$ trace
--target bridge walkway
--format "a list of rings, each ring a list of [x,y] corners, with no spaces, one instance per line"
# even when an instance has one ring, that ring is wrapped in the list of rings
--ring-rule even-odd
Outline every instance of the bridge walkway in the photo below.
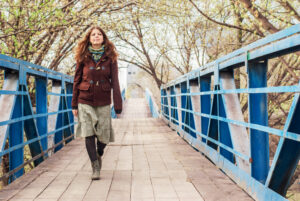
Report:
[[[144,99],[128,99],[125,103],[122,118],[113,120],[113,125],[116,135],[116,141],[108,145],[104,152],[103,165],[101,172],[101,180],[95,181],[90,180],[91,168],[83,139],[75,139],[58,152],[27,174],[18,179],[0,191],[0,200],[23,201],[54,201],[58,200],[69,201],[83,200],[112,201],[214,201],[220,200],[225,201],[245,201],[253,199],[199,152],[195,150],[179,136],[160,119],[150,118],[149,110]]]

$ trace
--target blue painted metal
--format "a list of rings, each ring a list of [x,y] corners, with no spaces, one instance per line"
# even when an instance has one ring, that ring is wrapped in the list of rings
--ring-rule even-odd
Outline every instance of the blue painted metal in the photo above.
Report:
[[[186,123],[190,126],[187,129],[190,135],[194,137],[195,139],[196,137],[196,133],[192,130],[195,129],[195,122],[193,113],[189,111],[193,111],[191,96],[189,96],[191,95],[187,96],[187,106],[188,112],[186,113],[187,121],[184,123]],[[190,91],[190,89],[187,90]],[[188,129],[191,128],[193,129]]]
[[[71,95],[73,92],[73,85],[69,83],[66,83],[66,90],[67,94],[66,92],[67,105],[66,109],[69,108],[73,108],[71,107],[72,97],[68,95]],[[74,117],[71,110],[68,112],[69,118],[69,122],[72,123],[74,122]],[[74,133],[74,126],[71,126],[71,133]]]
[[[247,156],[242,153],[238,152],[232,148],[231,148],[208,136],[204,135],[204,134],[199,132],[199,131],[192,129],[194,128],[189,127],[189,125],[185,124],[183,125],[190,128],[189,129],[193,130],[196,134],[196,135],[212,142],[223,149],[228,151],[229,152],[233,153],[235,156],[239,157],[244,160],[248,161],[250,160],[249,156]],[[192,137],[189,134],[189,139],[192,141],[194,141]],[[183,129],[180,129],[180,131],[183,131]],[[174,121],[176,121],[175,118]],[[202,143],[205,144],[207,143]],[[192,142],[191,144],[193,144]],[[178,121],[177,122],[178,124]]]
[[[111,117],[113,118],[117,118],[117,117],[116,113],[114,109],[114,105],[112,105],[111,108]],[[121,97],[123,101],[124,102],[126,98],[125,93],[126,95],[126,89],[123,89],[121,93]]]
[[[231,133],[230,132],[228,123],[223,121],[218,121],[219,125],[218,124],[219,132],[218,130],[219,135],[219,139],[221,143],[231,148],[233,148]],[[228,117],[226,115],[225,108],[226,108],[222,95],[217,95],[218,97],[218,101],[219,107],[218,105],[219,111],[219,116],[224,118]],[[221,148],[220,149],[220,154],[233,163],[235,163],[234,159],[234,155],[230,152],[225,149]]]
[[[72,99],[72,94],[64,94],[58,93],[48,92],[48,95],[61,96],[71,97]]]
[[[281,142],[278,146],[278,150],[281,150],[276,153],[274,159],[273,168],[270,172],[270,179],[267,184],[268,187],[272,189],[278,193],[282,195],[286,194],[289,183],[296,168],[298,164],[300,157],[300,142],[288,139],[281,138]],[[300,136],[300,128],[299,124],[300,120],[300,101],[299,94],[296,94],[293,101],[287,122],[285,127],[286,127],[288,131],[296,133]]]
[[[60,113],[57,115],[56,124],[56,129],[57,131],[54,136],[54,143],[56,144],[60,143],[63,139],[63,130],[58,130],[58,128],[60,128],[64,126],[63,124],[64,114],[65,113]],[[59,109],[57,110],[61,110],[65,109],[63,107],[63,98],[64,97],[60,96],[59,103]],[[54,152],[56,152],[60,150],[63,146],[63,144],[59,144],[56,148],[55,146]],[[64,90],[62,87],[61,92],[63,94],[64,94]]]
[[[13,58],[0,54],[0,69],[5,69],[5,80],[9,80],[6,75],[13,74],[17,76],[18,74],[18,81],[16,91],[4,90],[0,90],[0,94],[12,97],[14,97],[15,100],[12,106],[10,118],[0,122],[0,126],[8,126],[8,130],[4,136],[0,136],[2,138],[2,142],[0,156],[9,155],[9,162],[10,172],[19,167],[20,170],[10,174],[10,182],[21,176],[24,172],[22,166],[24,162],[24,148],[27,144],[32,158],[36,158],[33,162],[35,166],[41,163],[47,155],[48,150],[54,147],[48,147],[47,137],[54,134],[60,132],[64,133],[63,139],[69,136],[74,132],[70,129],[74,127],[73,117],[71,113],[71,107],[72,89],[73,77],[57,72],[48,69],[28,62]],[[47,91],[47,80],[51,80],[61,82],[62,86],[67,85],[67,95],[63,90],[61,94],[57,94],[64,100],[61,108],[54,112],[48,113],[47,110],[47,98],[49,94]],[[33,76],[35,80],[36,110],[36,115],[33,109],[28,90],[27,81],[27,76]],[[47,120],[49,115],[53,115],[64,116],[61,126],[55,127],[58,129],[50,132],[47,131]],[[8,147],[4,147],[6,141],[8,141]],[[5,107],[0,104],[0,108]],[[22,136],[24,132],[27,136]],[[63,142],[60,146],[64,146]]]
[[[168,118],[169,120],[170,116],[169,110],[170,112],[169,107],[169,102],[167,97],[166,96],[164,100],[166,104],[166,107],[164,108],[167,120]],[[167,95],[167,90],[164,90],[164,95]]]
[[[16,145],[13,147],[6,149],[5,150],[0,152],[0,157],[13,151],[25,146],[26,145],[28,145],[34,142],[39,141],[47,137],[48,136],[56,134],[54,133],[56,132],[64,129],[68,127],[73,126],[77,123],[75,122],[73,123],[68,125],[60,128],[58,129],[47,133],[47,136],[38,137],[34,139],[30,140],[28,140],[22,144]]]
[[[208,95],[202,95],[200,98],[201,108],[201,112],[205,114],[210,114],[211,101],[210,94],[206,94]],[[209,77],[204,77],[200,78],[200,90],[201,92],[205,92],[210,91],[211,78]],[[209,118],[202,116],[201,117],[201,132],[207,135],[208,132]],[[206,143],[206,141],[203,137],[202,141]]]
[[[69,125],[70,122],[71,124],[70,117],[70,112],[64,112],[63,115],[63,125],[68,127],[63,130],[63,138],[65,139],[71,137],[72,137],[72,138],[69,139],[65,141],[66,144],[72,141],[73,138],[72,136],[72,128],[70,127],[67,125]],[[68,104],[67,99],[67,97],[62,97],[63,101],[63,109],[68,109],[66,108],[71,107],[71,104]],[[71,116],[73,116],[72,113]]]
[[[154,100],[153,101],[153,96],[151,92],[147,87],[145,91],[146,100],[147,100],[150,111],[153,118],[157,118],[159,117],[159,113],[158,108]]]
[[[166,90],[162,90],[161,93],[162,96],[164,96],[161,100],[163,104],[164,102],[164,107],[162,104],[161,109],[163,112],[163,116],[164,114],[165,118],[169,119],[169,115],[168,104],[168,100],[166,96],[167,94]]]
[[[243,126],[247,128],[252,128],[261,131],[267,132],[271,134],[273,134],[280,137],[283,136],[285,136],[285,138],[294,140],[299,141],[300,141],[300,137],[299,135],[295,133],[289,132],[284,133],[282,130],[260,125],[248,123],[230,119],[225,118],[216,116],[215,115],[199,113],[192,111],[190,111],[192,113],[198,115],[202,117],[205,117],[213,119],[218,120],[240,126]],[[178,110],[188,111],[190,110],[188,110],[181,108]],[[164,105],[163,103],[162,105]],[[175,109],[177,109],[176,107]]]
[[[113,106],[112,105],[111,112],[111,117],[113,118],[117,118],[117,116]]]
[[[9,147],[13,147],[17,145],[22,144],[24,139],[23,132],[24,125],[23,122],[18,122],[11,124],[9,130],[9,140]],[[23,159],[24,151],[23,147],[20,148],[15,150],[9,153],[9,169],[12,170],[18,167],[24,163],[24,157]],[[16,118],[22,116],[23,116],[23,109],[22,111],[23,105],[23,100],[22,96],[16,96],[15,98],[15,102],[14,104],[15,106],[13,110],[12,118]],[[23,167],[22,169],[18,171],[11,176],[9,180],[10,182],[23,175],[24,169]]]
[[[17,118],[10,120],[0,122],[0,126],[1,126],[14,123],[16,122],[23,121],[33,118],[37,118],[51,115],[59,114],[65,112],[72,111],[72,109],[66,109],[68,110],[63,110],[55,112],[50,112],[45,114],[41,114],[29,115],[18,118]]]
[[[182,127],[184,131],[188,133],[193,137],[195,138],[196,137],[196,133],[193,131],[195,128],[194,116],[193,113],[190,112],[193,111],[192,106],[191,96],[189,95],[190,91],[190,89],[189,82],[184,82],[181,86],[181,92],[188,94],[185,96],[181,96],[181,100],[182,108],[186,109],[181,111],[182,115]],[[184,126],[187,125],[189,126]],[[190,129],[191,128],[193,129]]]
[[[268,133],[251,128],[250,129],[250,141],[251,155],[252,161],[251,166],[252,176],[259,181],[264,184],[268,174],[269,166],[269,138]],[[249,107],[249,119],[250,123],[267,126],[268,124],[267,96],[267,94],[263,93],[261,94],[249,94],[249,99],[248,103]],[[249,88],[267,87],[267,62],[265,61],[263,62],[248,62],[248,82]]]
[[[186,81],[182,83],[181,82],[180,89],[181,87],[181,92],[182,94],[186,94],[186,95],[182,95],[181,98],[181,108],[183,109],[187,109],[185,110],[181,110],[182,123],[182,127],[180,128],[184,129],[182,130],[188,132],[186,124],[187,125],[188,125],[187,120],[185,119],[187,119],[186,115],[189,110],[187,108],[187,96],[190,93],[187,93],[187,85]]]
[[[178,120],[178,113],[177,109],[174,108],[177,108],[177,104],[176,97],[172,96],[171,97],[171,115],[172,113],[171,117],[174,118],[172,119],[172,123],[177,124],[175,125],[179,125],[178,122],[177,122]],[[175,95],[175,86],[173,87],[171,87],[170,92],[171,95]],[[177,121],[176,121],[173,119],[176,119]]]
[[[208,137],[209,137],[215,140],[215,141],[219,141],[219,128],[218,123],[219,125],[219,120],[217,119],[211,119],[209,120],[208,133]],[[219,116],[218,104],[218,96],[216,95],[213,96],[211,111],[210,110],[210,114],[217,116]],[[207,141],[206,144],[216,150],[218,150],[218,145],[211,141]],[[217,86],[215,86],[215,90],[217,90],[220,88]]]
[[[39,114],[47,113],[47,78],[43,78],[37,77],[36,76],[35,81],[36,87],[35,85],[36,91],[36,113]],[[37,126],[40,136],[45,135],[46,135],[48,131],[47,116],[43,116],[43,117],[36,118]],[[41,140],[41,143],[43,151],[47,150],[48,148],[48,143],[47,138],[45,138]]]
[[[7,94],[22,95],[27,95],[28,93],[27,92],[17,91],[12,91],[2,90],[1,92],[0,90],[0,95],[3,94]]]
[[[31,118],[24,121],[24,129],[26,136],[27,140],[30,140],[40,136],[38,132],[36,122],[35,123],[34,119]],[[28,145],[31,153],[31,156],[34,157],[42,153],[42,149],[40,141],[36,141]],[[33,115],[33,111],[31,102],[29,96],[23,96],[24,106],[23,104],[24,116],[30,115]],[[43,157],[40,157],[34,161],[35,167],[43,161]],[[20,85],[24,91],[28,91],[27,87],[25,86]]]
[[[285,86],[267,87],[253,88],[237,89],[227,90],[209,91],[211,86],[208,86],[208,91],[189,93],[182,93],[178,95],[174,94],[175,95],[170,95],[170,97],[173,97],[185,95],[189,95],[194,96],[201,95],[201,97],[205,95],[218,94],[225,94],[238,93],[236,94],[243,93],[251,94],[264,93],[275,93],[294,92],[300,92],[300,86],[298,85],[293,85],[289,86]],[[161,97],[165,97],[167,96],[163,96]]]
[[[287,200],[283,197],[285,194],[290,180],[299,161],[300,155],[300,106],[299,102],[300,84],[292,86],[268,86],[266,81],[267,63],[269,59],[297,51],[300,49],[300,24],[299,24],[248,45],[182,76],[166,84],[161,87],[161,97],[162,117],[172,128],[176,129],[179,134],[195,148],[201,151],[229,176],[251,195],[255,200]],[[268,110],[267,97],[268,93],[288,93],[295,93],[295,97],[289,112],[284,129],[272,128],[268,126]],[[229,109],[223,98],[224,94],[238,94],[243,93],[249,94],[248,104],[249,114],[249,122],[245,122],[241,120],[229,119],[226,113]],[[231,71],[242,66],[246,66],[248,75],[248,88],[244,89],[239,89],[221,90],[218,84],[220,71]],[[229,124],[241,126],[249,129],[250,135],[250,142],[251,152],[249,156],[239,152],[233,147]],[[276,151],[270,170],[269,169],[269,134],[275,135],[281,138]],[[201,112],[195,112],[190,106],[189,99],[193,96],[200,96],[201,108]],[[191,119],[189,118],[191,114],[201,116],[201,131],[196,130],[191,123]],[[251,165],[251,173],[248,173],[238,167],[236,160],[237,156],[245,161],[245,164]],[[190,93],[188,83],[195,80],[199,80],[200,84],[200,92]],[[182,114],[182,122],[172,114],[174,110]],[[169,116],[164,108],[171,108],[171,114],[169,119],[165,118]],[[211,78],[214,77],[214,90],[211,90]],[[175,104],[172,100],[181,100],[181,105]],[[180,90],[174,93],[171,90],[179,86]],[[191,131],[196,133],[197,139],[190,135]],[[164,92],[168,89],[171,89],[169,95]],[[164,101],[170,98],[170,103]]]
[[[160,92],[161,96],[161,106],[160,110],[161,110],[163,115],[165,115],[164,110],[163,112],[164,106],[163,107],[164,102],[164,97],[162,96],[164,96],[162,88]]]

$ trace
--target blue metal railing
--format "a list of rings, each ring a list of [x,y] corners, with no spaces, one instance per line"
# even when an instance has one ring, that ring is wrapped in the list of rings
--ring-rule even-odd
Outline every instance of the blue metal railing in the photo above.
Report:
[[[0,54],[0,68],[4,73],[4,81],[0,95],[0,144],[1,150],[0,155],[2,163],[3,156],[8,155],[9,172],[5,173],[1,178],[2,180],[8,178],[10,182],[23,175],[25,165],[33,162],[35,166],[39,164],[53,152],[60,150],[64,145],[73,139],[74,127],[74,121],[71,106],[73,77],[57,72],[48,69],[37,65]],[[32,158],[28,161],[24,161],[24,146],[28,146]],[[33,85],[34,93],[29,93],[29,83]],[[35,96],[35,108],[32,104],[32,100],[30,96]],[[53,91],[47,91],[50,86]]]
[[[157,106],[154,100],[153,96],[151,92],[147,87],[145,90],[145,96],[148,103],[151,114],[153,118],[158,118],[159,116],[159,111]]]
[[[204,66],[172,81],[161,88],[161,108],[163,119],[194,147],[202,152],[256,200],[283,200],[288,188],[289,183],[299,162],[300,154],[300,103],[299,98],[300,84],[292,86],[267,86],[267,68],[269,59],[296,52],[300,50],[300,24],[298,24],[239,49]],[[293,100],[283,129],[279,129],[268,126],[268,103],[267,98],[269,93],[288,93],[293,93]],[[245,66],[248,79],[247,88],[236,90],[233,70]],[[269,134],[277,135],[280,139],[272,162],[269,166]],[[239,98],[242,93],[248,94],[248,122],[245,122]]]
[[[111,117],[113,118],[117,118],[117,117],[116,113],[114,109],[114,105],[112,105],[111,110]],[[126,89],[124,88],[121,93],[122,101],[124,102],[126,98],[125,93],[126,93]]]

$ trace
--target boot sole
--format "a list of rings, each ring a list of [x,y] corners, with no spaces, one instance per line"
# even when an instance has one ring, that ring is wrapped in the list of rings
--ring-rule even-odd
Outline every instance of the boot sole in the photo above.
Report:
[[[90,178],[93,180],[100,180],[100,177],[96,178]]]

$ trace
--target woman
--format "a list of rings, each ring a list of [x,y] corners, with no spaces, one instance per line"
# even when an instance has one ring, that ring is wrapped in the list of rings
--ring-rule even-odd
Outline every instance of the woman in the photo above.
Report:
[[[111,101],[111,87],[113,90],[113,99],[115,111],[118,118],[122,110],[122,101],[119,84],[118,75],[117,53],[115,47],[112,42],[109,41],[104,31],[99,27],[94,26],[90,29],[82,40],[78,44],[75,50],[75,58],[77,63],[75,73],[73,86],[72,109],[74,116],[78,116],[78,125],[76,131],[76,136],[85,137],[86,148],[91,162],[93,171],[92,180],[96,180],[100,178],[100,171],[102,163],[101,157],[103,154],[104,149],[107,143],[114,141],[114,134],[111,125],[111,111],[110,107]],[[95,139],[97,142],[97,148],[96,150]]]

